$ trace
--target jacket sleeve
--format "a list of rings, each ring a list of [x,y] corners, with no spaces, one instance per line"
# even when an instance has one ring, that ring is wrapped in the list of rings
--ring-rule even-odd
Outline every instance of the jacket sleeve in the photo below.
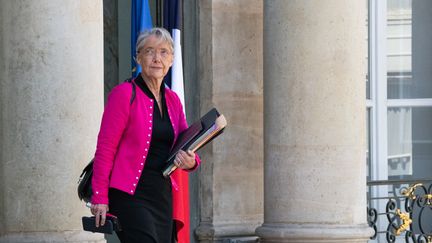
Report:
[[[184,113],[182,104],[181,103],[179,98],[177,97],[179,109],[180,114],[179,117],[179,131],[180,133],[188,128],[188,126],[186,118]],[[199,155],[196,152],[195,155],[195,159],[196,163],[194,167],[187,171],[193,171],[197,169],[201,162]]]
[[[109,182],[114,160],[120,140],[128,122],[130,107],[130,97],[132,92],[128,84],[124,84],[118,86],[113,89],[108,98],[103,115],[97,143],[93,168],[92,187],[93,193],[91,202],[94,204],[108,204],[108,194]]]

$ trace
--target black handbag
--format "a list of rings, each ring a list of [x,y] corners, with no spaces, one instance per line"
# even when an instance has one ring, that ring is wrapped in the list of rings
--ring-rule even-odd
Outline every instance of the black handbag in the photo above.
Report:
[[[91,183],[93,172],[93,167],[94,157],[83,170],[78,181],[78,186],[77,190],[79,199],[87,203],[91,201],[92,192],[92,188]],[[124,81],[132,84],[132,94],[130,99],[130,103],[131,105],[135,97],[136,89],[135,83],[131,81],[133,81],[133,79],[129,79]]]
[[[79,199],[85,202],[90,202],[92,194],[92,188],[91,183],[93,172],[93,165],[94,159],[92,159],[89,163],[83,170],[78,181],[78,195]]]

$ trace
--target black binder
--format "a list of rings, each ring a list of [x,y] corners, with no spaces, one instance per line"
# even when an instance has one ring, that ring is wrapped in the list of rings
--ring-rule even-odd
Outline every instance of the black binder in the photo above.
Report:
[[[226,121],[223,115],[222,115],[214,108],[213,108],[197,121],[194,123],[187,129],[180,134],[170,153],[170,155],[167,160],[167,164],[164,169],[163,172],[164,177],[168,177],[177,167],[173,163],[177,153],[181,150],[185,151],[187,150],[191,150],[195,152],[204,146],[209,142],[222,133],[226,125]]]

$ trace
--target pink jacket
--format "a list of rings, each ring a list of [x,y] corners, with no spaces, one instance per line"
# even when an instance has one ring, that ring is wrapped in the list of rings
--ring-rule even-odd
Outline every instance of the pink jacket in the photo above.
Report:
[[[95,156],[92,183],[93,194],[92,199],[92,204],[109,204],[108,193],[109,187],[118,189],[127,193],[133,195],[142,171],[145,165],[152,134],[152,116],[154,107],[153,100],[146,96],[138,86],[136,86],[136,95],[131,105],[132,85],[126,82],[115,87],[110,94],[104,112],[100,129]],[[186,171],[178,169],[171,176],[173,187],[173,191],[174,219],[184,222],[189,216],[188,201],[188,176]],[[180,100],[174,92],[165,87],[165,95],[168,112],[174,132],[174,143],[180,133],[188,127]],[[200,158],[196,156],[197,166],[200,162]]]

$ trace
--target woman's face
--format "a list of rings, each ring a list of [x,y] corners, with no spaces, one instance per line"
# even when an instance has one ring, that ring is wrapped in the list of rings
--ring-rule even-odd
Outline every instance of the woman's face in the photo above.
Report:
[[[150,36],[146,41],[143,47],[139,51],[137,58],[137,62],[142,68],[142,73],[144,77],[150,80],[154,80],[161,81],[167,73],[169,69],[173,63],[173,55],[171,47],[167,42],[164,42],[158,39],[154,36]]]

